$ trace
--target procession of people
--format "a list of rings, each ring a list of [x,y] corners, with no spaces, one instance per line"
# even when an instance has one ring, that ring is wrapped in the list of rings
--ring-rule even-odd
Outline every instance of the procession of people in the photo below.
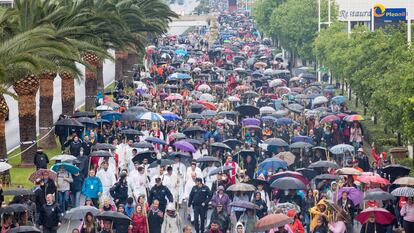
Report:
[[[64,116],[55,124],[57,136],[62,140],[62,154],[49,159],[40,147],[34,158],[36,170],[29,178],[35,187],[31,190],[7,190],[0,187],[0,201],[7,195],[14,196],[12,201],[0,209],[2,216],[2,232],[18,232],[25,227],[35,227],[43,232],[57,232],[63,223],[68,226],[65,232],[168,233],[175,232],[218,233],[269,232],[292,233],[349,233],[359,231],[363,233],[390,233],[397,230],[414,233],[414,178],[408,176],[410,169],[395,163],[391,154],[376,151],[376,144],[368,145],[362,128],[365,117],[348,108],[347,97],[338,94],[337,87],[327,82],[318,82],[317,74],[308,67],[294,67],[280,54],[275,54],[272,41],[261,36],[247,11],[228,12],[217,9],[217,14],[209,20],[209,25],[196,28],[184,34],[157,38],[146,49],[145,66],[136,69],[131,79],[119,80],[114,91],[97,95],[95,112],[76,111],[72,116]],[[69,229],[70,221],[80,221],[79,227]]]

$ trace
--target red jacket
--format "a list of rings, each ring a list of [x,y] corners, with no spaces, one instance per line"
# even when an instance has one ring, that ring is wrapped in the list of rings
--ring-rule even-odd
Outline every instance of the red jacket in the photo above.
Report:
[[[136,213],[133,213],[132,217],[131,217],[133,228],[132,232],[135,233],[148,233],[147,230],[147,221],[145,215],[140,215]]]
[[[293,223],[291,224],[289,224],[293,232],[294,233],[304,233],[304,228],[301,222],[299,221],[301,220],[295,219]]]

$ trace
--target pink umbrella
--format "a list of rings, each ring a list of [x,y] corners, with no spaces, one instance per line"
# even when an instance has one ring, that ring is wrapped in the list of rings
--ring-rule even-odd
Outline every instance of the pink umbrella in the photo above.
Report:
[[[310,182],[300,173],[298,172],[289,171],[285,171],[287,172],[279,172],[271,176],[269,180],[269,183],[271,183],[276,180],[280,178],[287,177],[291,177],[295,178],[299,180],[306,185]]]
[[[334,121],[340,120],[341,118],[335,115],[331,115],[324,117],[320,122],[321,124],[330,123]]]
[[[378,175],[362,175],[359,177],[356,178],[361,182],[366,183],[375,183],[387,185],[390,184],[390,181],[386,179],[381,177]]]
[[[370,216],[374,215],[375,217],[375,222],[381,224],[389,224],[394,220],[395,216],[391,213],[385,209],[381,208],[369,207],[358,214],[355,219],[362,223],[363,224],[367,222]]]

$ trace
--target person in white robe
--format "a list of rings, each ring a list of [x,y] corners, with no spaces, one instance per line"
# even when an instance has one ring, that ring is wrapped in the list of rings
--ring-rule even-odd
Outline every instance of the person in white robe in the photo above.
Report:
[[[205,181],[205,185],[209,187],[210,191],[211,190],[213,182],[216,181],[216,176],[209,176],[210,171],[211,171],[217,168],[214,164],[213,162],[209,162],[207,167],[203,169],[203,177]]]
[[[191,172],[189,176],[190,178],[186,180],[184,189],[184,193],[181,198],[182,199],[181,203],[184,202],[187,207],[188,199],[189,201],[189,196],[193,187],[196,185],[195,181],[197,177],[197,176],[196,172]],[[190,215],[192,223],[194,220],[194,212],[193,212],[191,207],[188,207],[187,211]],[[184,208],[186,208],[185,206]]]
[[[174,172],[172,167],[168,165],[167,170],[167,171],[164,176],[165,178],[163,184],[169,189],[173,196],[175,201],[179,200],[178,199],[179,184],[180,182],[179,178],[176,172]]]
[[[135,163],[135,170],[131,171],[128,177],[128,184],[130,192],[132,193],[136,201],[140,195],[144,195],[147,196],[147,189],[149,185],[149,183],[147,175],[145,174],[145,170],[143,166],[138,164],[139,163]]]
[[[98,171],[96,175],[101,181],[102,185],[102,194],[100,198],[100,201],[102,204],[106,197],[112,199],[109,192],[110,188],[116,183],[116,180],[115,173],[109,169],[108,170],[109,165],[108,162],[104,161],[101,165],[101,167]]]

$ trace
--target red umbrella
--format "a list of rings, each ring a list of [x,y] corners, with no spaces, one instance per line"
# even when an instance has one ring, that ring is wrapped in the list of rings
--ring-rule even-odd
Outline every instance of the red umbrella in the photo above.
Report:
[[[381,208],[369,207],[356,216],[356,220],[357,220],[363,224],[367,222],[370,216],[374,215],[375,217],[375,222],[381,224],[390,224],[393,220],[395,217],[394,215],[385,209]]]
[[[339,113],[335,115],[341,119],[346,118],[344,117],[348,116],[348,114],[343,113]]]
[[[217,110],[217,108],[214,103],[209,102],[202,100],[198,100],[197,103],[202,104],[205,108],[211,110],[215,110],[213,111]]]
[[[320,121],[321,124],[330,123],[334,121],[336,121],[342,119],[335,115],[329,115],[325,117]]]
[[[357,177],[357,180],[364,183],[375,183],[387,185],[390,184],[390,181],[386,179],[381,177],[378,175],[371,175],[365,176],[367,175],[362,175],[359,177]]]

